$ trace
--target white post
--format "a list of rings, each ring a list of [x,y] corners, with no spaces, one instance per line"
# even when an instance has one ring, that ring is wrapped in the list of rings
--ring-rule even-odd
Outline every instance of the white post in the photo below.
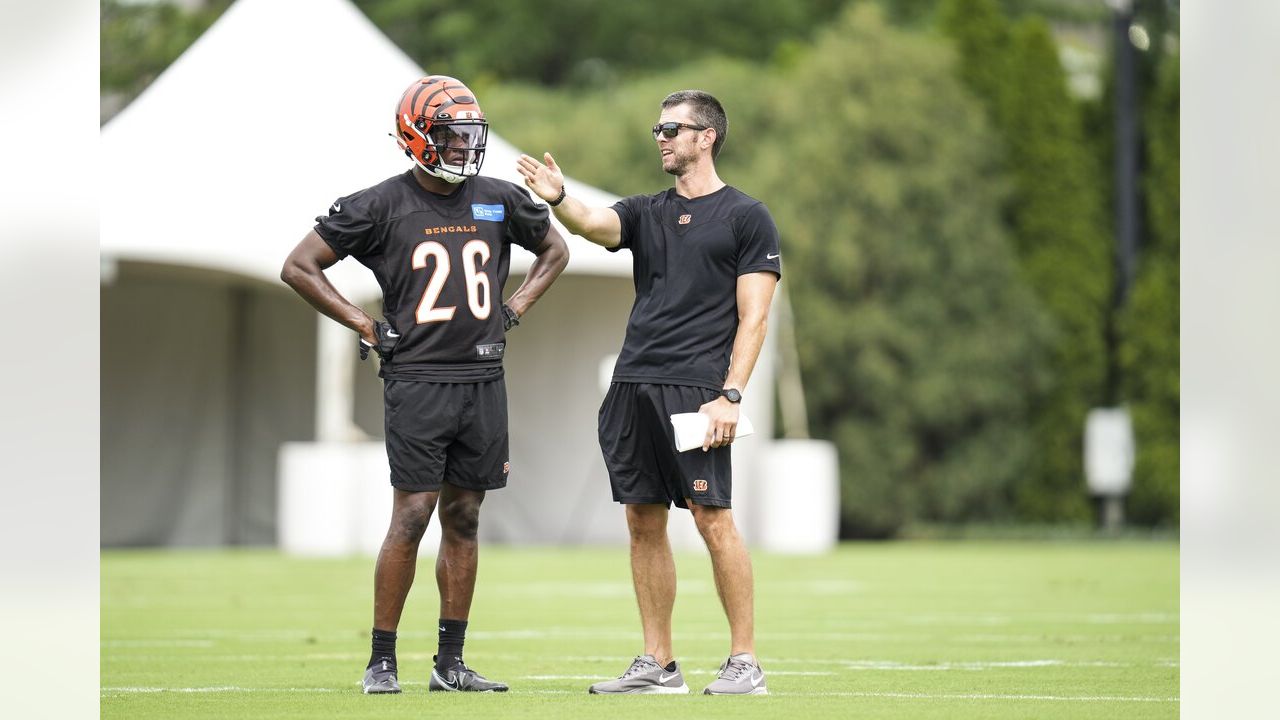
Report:
[[[1084,459],[1086,481],[1089,493],[1100,500],[1099,524],[1103,530],[1114,531],[1123,526],[1123,498],[1130,492],[1136,451],[1134,435],[1130,416],[1126,408],[1093,408],[1086,417]]]
[[[317,314],[318,322],[316,372],[316,442],[347,442],[363,439],[363,434],[354,423],[354,364],[358,362],[356,333],[321,314]]]

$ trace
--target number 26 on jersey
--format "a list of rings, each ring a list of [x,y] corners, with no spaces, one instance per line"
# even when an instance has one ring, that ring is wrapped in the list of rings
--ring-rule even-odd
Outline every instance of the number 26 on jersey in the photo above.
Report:
[[[427,268],[429,259],[434,259],[435,265],[416,311],[416,323],[423,324],[452,320],[456,310],[455,306],[436,306],[450,273],[451,261],[447,247],[438,241],[425,241],[416,246],[412,255],[412,266],[415,271]],[[479,239],[468,241],[463,247],[461,253],[468,306],[474,317],[479,320],[486,320],[491,314],[491,288],[489,276],[481,269],[487,264],[491,254],[488,243]]]

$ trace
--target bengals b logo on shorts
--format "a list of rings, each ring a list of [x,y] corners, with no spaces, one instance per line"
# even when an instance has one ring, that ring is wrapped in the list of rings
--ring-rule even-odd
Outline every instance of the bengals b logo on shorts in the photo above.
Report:
[[[695,492],[703,493],[707,491],[708,487],[708,482],[704,479],[695,479],[693,483],[693,488]]]

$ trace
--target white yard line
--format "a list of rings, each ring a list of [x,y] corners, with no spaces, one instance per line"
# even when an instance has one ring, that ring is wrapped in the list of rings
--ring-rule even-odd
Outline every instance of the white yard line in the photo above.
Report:
[[[815,667],[836,666],[843,671],[977,671],[993,669],[1046,668],[1122,668],[1141,667],[1178,668],[1180,663],[1165,659],[1146,664],[1092,660],[1037,659],[1002,661],[945,661],[926,663],[879,659],[826,658],[775,658],[764,656],[761,660],[768,673],[776,675],[835,675],[830,671],[810,671],[778,670],[775,666],[800,665]],[[263,662],[278,661],[283,658],[312,661],[361,662],[368,657],[367,653],[343,653],[256,654],[250,653],[204,653],[199,656],[203,660],[221,662]],[[563,656],[558,659],[561,663],[623,665],[633,660],[632,656]],[[721,656],[680,656],[680,660],[688,672],[715,672],[694,668],[698,666],[714,667],[725,659]],[[423,663],[432,660],[433,654],[426,652],[399,652],[400,662]],[[130,660],[165,661],[190,657],[189,655],[131,654]],[[500,653],[483,653],[488,659],[525,660],[526,656]],[[568,679],[578,676],[563,676]],[[599,676],[580,676],[584,678]]]
[[[1033,660],[980,662],[944,662],[929,664],[912,664],[893,661],[879,661],[873,660],[848,662],[845,666],[848,670],[928,671],[945,671],[954,670],[977,671],[992,669],[1027,668],[1062,667],[1131,667],[1131,664],[1100,661],[1068,661],[1052,659],[1038,659]]]
[[[1129,702],[1174,703],[1180,702],[1180,697],[1128,696],[1069,696],[1006,694],[912,693],[890,692],[844,692],[835,691],[806,693],[775,692],[771,695],[802,697],[852,697],[918,699],[933,700],[990,700],[1035,701],[1089,702]]]
[[[611,680],[613,676],[608,676],[584,674],[584,675],[525,675],[521,679],[537,681],[585,680]],[[788,671],[766,670],[766,676],[833,676],[837,674],[833,672],[812,671]],[[684,669],[684,675],[715,675],[717,670],[692,670]]]

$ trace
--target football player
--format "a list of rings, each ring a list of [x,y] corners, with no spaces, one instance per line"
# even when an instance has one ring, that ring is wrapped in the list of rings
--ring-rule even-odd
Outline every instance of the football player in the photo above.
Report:
[[[364,693],[399,693],[396,634],[415,573],[418,547],[433,513],[438,515],[443,537],[435,565],[440,599],[439,642],[429,690],[506,692],[506,684],[486,679],[463,663],[463,647],[476,576],[478,522],[485,493],[505,486],[509,475],[507,401],[503,373],[505,337],[566,267],[569,255],[565,242],[551,224],[547,208],[514,183],[478,175],[484,159],[489,128],[474,93],[452,76],[427,76],[409,85],[395,107],[394,138],[414,164],[409,170],[363,190],[337,198],[286,260],[280,277],[320,312],[358,333],[361,358],[377,354],[384,385],[386,447],[394,496],[392,518],[376,563],[371,657],[362,682]],[[324,270],[349,255],[373,273],[382,291],[385,320],[376,320],[343,297],[326,278]],[[502,299],[513,244],[537,255],[523,283],[504,303]]]

